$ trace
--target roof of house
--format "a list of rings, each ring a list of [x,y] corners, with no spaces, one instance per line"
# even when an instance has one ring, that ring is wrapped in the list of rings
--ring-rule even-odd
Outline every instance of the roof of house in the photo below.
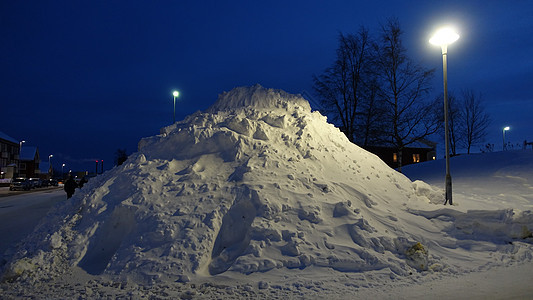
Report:
[[[39,168],[40,172],[44,174],[49,172],[50,168],[50,164],[47,162],[43,162],[39,164]]]
[[[37,157],[38,159],[38,151],[37,147],[27,146],[23,146],[20,151],[20,160],[24,160],[28,161],[29,160],[33,160]]]
[[[409,148],[434,148],[436,147],[438,143],[424,139],[420,139],[415,142],[411,144],[408,145]]]
[[[424,139],[420,139],[416,141],[407,145],[405,148],[413,148],[430,149],[434,149],[437,145],[438,143]],[[389,148],[395,148],[392,145],[383,143],[384,144],[380,144],[370,145],[368,147]]]
[[[0,131],[0,139],[1,139],[14,143],[18,144],[20,142],[15,139]]]

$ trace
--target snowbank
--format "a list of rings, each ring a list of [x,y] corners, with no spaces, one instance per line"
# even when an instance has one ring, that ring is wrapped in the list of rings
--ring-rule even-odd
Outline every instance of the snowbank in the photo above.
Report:
[[[391,169],[376,156],[351,143],[318,112],[312,112],[308,103],[302,97],[256,85],[250,88],[237,88],[221,95],[216,103],[206,111],[194,114],[182,121],[162,129],[159,135],[142,139],[139,143],[139,150],[122,165],[89,182],[83,189],[46,219],[5,268],[4,279],[32,283],[46,278],[52,279],[77,269],[95,276],[110,276],[139,283],[194,282],[227,276],[237,278],[258,278],[251,275],[310,270],[332,270],[345,273],[382,272],[390,279],[420,272],[456,272],[485,266],[494,259],[498,261],[531,259],[531,233],[533,221],[530,213],[515,213],[511,210],[492,212],[460,212],[434,204],[443,202],[442,191],[419,181],[413,183],[405,176]],[[477,256],[471,251],[491,252],[491,257]],[[464,259],[477,258],[473,263],[465,264]],[[268,288],[269,282],[263,282],[263,288]]]

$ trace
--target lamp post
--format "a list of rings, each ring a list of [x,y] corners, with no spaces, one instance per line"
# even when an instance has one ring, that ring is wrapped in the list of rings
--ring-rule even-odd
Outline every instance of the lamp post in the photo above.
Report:
[[[18,165],[17,169],[18,168],[17,172],[19,177],[20,177],[20,167],[21,155],[21,151],[23,143],[27,142],[23,140],[19,142],[19,154]]]
[[[53,156],[54,155],[49,155],[49,164],[48,175],[51,176],[53,175],[53,169],[51,163],[51,159]]]
[[[173,98],[174,102],[173,100],[174,105],[173,114],[173,125],[175,122],[175,113],[176,103],[176,99],[179,95],[179,92],[177,91],[173,91],[172,96],[173,94]]]
[[[64,163],[62,165],[61,174],[61,178],[63,181],[64,177],[64,167],[67,165]]]
[[[511,127],[507,126],[505,127],[504,127],[502,131],[503,135],[503,145],[502,149],[503,151],[507,150],[506,144],[505,141],[505,132],[511,129],[509,128]]]
[[[444,94],[444,103],[445,125],[445,135],[446,167],[445,190],[445,204],[449,202],[450,205],[453,205],[452,198],[452,182],[450,173],[449,154],[450,143],[449,138],[448,104],[447,85],[447,46],[452,43],[456,41],[459,37],[459,35],[449,28],[445,28],[438,30],[435,34],[429,41],[431,44],[441,46],[442,51],[443,63],[443,72]]]

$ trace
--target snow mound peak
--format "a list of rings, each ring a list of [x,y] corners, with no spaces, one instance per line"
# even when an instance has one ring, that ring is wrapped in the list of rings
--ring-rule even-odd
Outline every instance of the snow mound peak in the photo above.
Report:
[[[309,103],[299,95],[292,95],[282,90],[265,88],[258,84],[250,87],[238,87],[231,90],[231,91],[222,93],[217,100],[207,111],[211,113],[218,111],[242,108],[270,109],[277,108],[282,108],[286,109],[290,106],[299,105],[309,112],[311,109]]]

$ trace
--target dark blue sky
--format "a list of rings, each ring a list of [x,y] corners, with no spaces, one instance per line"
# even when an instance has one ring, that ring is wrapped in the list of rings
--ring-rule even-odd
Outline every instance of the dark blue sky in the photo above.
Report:
[[[134,152],[140,138],[157,134],[160,128],[172,122],[172,89],[178,89],[181,93],[177,109],[177,120],[195,111],[205,109],[215,101],[218,94],[234,87],[259,83],[266,87],[279,88],[292,93],[312,92],[312,75],[321,73],[334,59],[338,33],[356,32],[362,24],[376,34],[380,24],[390,17],[397,17],[404,30],[404,43],[412,58],[429,68],[436,68],[433,95],[442,93],[442,64],[440,50],[429,44],[428,39],[440,24],[453,24],[462,37],[449,48],[448,82],[450,91],[458,93],[461,89],[468,88],[483,94],[487,110],[493,119],[487,142],[494,143],[498,151],[501,147],[501,128],[505,125],[512,126],[505,138],[515,143],[533,139],[532,115],[533,59],[533,4],[529,1],[30,1],[5,0],[0,2],[0,130],[18,140],[26,139],[27,145],[38,146],[42,157],[54,154],[53,163],[57,166],[64,162],[72,168],[94,170],[94,159],[104,159],[106,168],[111,167],[116,149],[125,147],[129,153]]]

